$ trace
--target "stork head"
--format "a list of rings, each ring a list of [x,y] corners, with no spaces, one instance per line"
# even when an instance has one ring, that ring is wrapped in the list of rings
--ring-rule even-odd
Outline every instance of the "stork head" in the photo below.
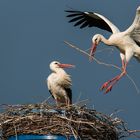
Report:
[[[91,61],[93,56],[94,58],[94,54],[96,50],[97,45],[100,43],[101,39],[101,35],[99,34],[97,34],[93,36],[92,41],[92,45],[90,53],[90,59]]]
[[[63,64],[57,61],[54,61],[50,63],[50,68],[52,71],[56,71],[56,69],[63,68],[73,68],[74,66],[75,65],[67,64]]]

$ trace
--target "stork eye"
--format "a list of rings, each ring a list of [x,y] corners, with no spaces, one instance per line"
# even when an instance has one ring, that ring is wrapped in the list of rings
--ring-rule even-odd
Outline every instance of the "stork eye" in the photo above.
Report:
[[[54,64],[58,64],[56,61]]]
[[[94,40],[97,41],[97,38]]]

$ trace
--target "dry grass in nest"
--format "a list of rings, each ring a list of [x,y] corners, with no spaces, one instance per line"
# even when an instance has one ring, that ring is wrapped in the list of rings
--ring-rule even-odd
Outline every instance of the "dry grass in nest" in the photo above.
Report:
[[[58,107],[48,105],[48,103],[44,102],[39,104],[18,105],[10,106],[11,105],[6,105],[6,111],[0,114],[0,130],[1,134],[0,135],[2,140],[6,140],[9,136],[15,136],[23,134],[46,134],[63,135],[67,137],[74,135],[75,139],[88,140],[117,140],[130,135],[133,131],[128,131],[130,130],[126,129],[125,124],[121,119],[117,118],[113,118],[110,116],[105,115],[92,109],[89,109],[85,106],[72,105],[71,107],[67,108],[56,108]]]

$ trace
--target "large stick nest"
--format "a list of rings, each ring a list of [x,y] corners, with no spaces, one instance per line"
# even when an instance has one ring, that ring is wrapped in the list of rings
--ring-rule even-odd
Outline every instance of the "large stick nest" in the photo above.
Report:
[[[68,108],[59,108],[51,106],[50,106],[46,103],[42,103],[40,104],[19,105],[15,105],[13,106],[7,105],[7,110],[0,114],[0,125],[1,139],[5,140],[10,136],[15,136],[23,134],[46,134],[63,135],[67,137],[67,138],[73,135],[75,139],[90,140],[117,140],[124,136],[128,133],[125,128],[124,125],[123,121],[117,118],[113,118],[110,116],[105,115],[96,111],[96,110],[91,109],[87,109],[86,105],[81,107],[74,105]]]

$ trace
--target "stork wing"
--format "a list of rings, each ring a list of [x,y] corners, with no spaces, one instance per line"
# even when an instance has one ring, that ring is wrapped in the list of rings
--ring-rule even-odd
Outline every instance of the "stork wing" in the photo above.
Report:
[[[140,46],[140,5],[137,9],[135,18],[132,24],[125,32],[125,33],[130,35],[131,38],[135,41],[138,46]]]
[[[49,90],[49,92],[54,99],[55,99],[53,95],[51,90]]]
[[[70,104],[72,104],[72,90],[69,88],[64,88],[70,101]]]
[[[66,10],[65,12],[70,13],[66,16],[72,18],[69,22],[75,22],[74,26],[76,26],[80,25],[80,28],[83,28],[89,26],[87,27],[92,27],[94,26],[110,32],[115,33],[120,32],[118,28],[106,18],[103,16],[97,13],[89,12],[74,11],[70,10]]]
[[[48,79],[45,80],[45,81],[48,87],[49,92],[54,99],[54,96],[53,96],[50,83]]]

